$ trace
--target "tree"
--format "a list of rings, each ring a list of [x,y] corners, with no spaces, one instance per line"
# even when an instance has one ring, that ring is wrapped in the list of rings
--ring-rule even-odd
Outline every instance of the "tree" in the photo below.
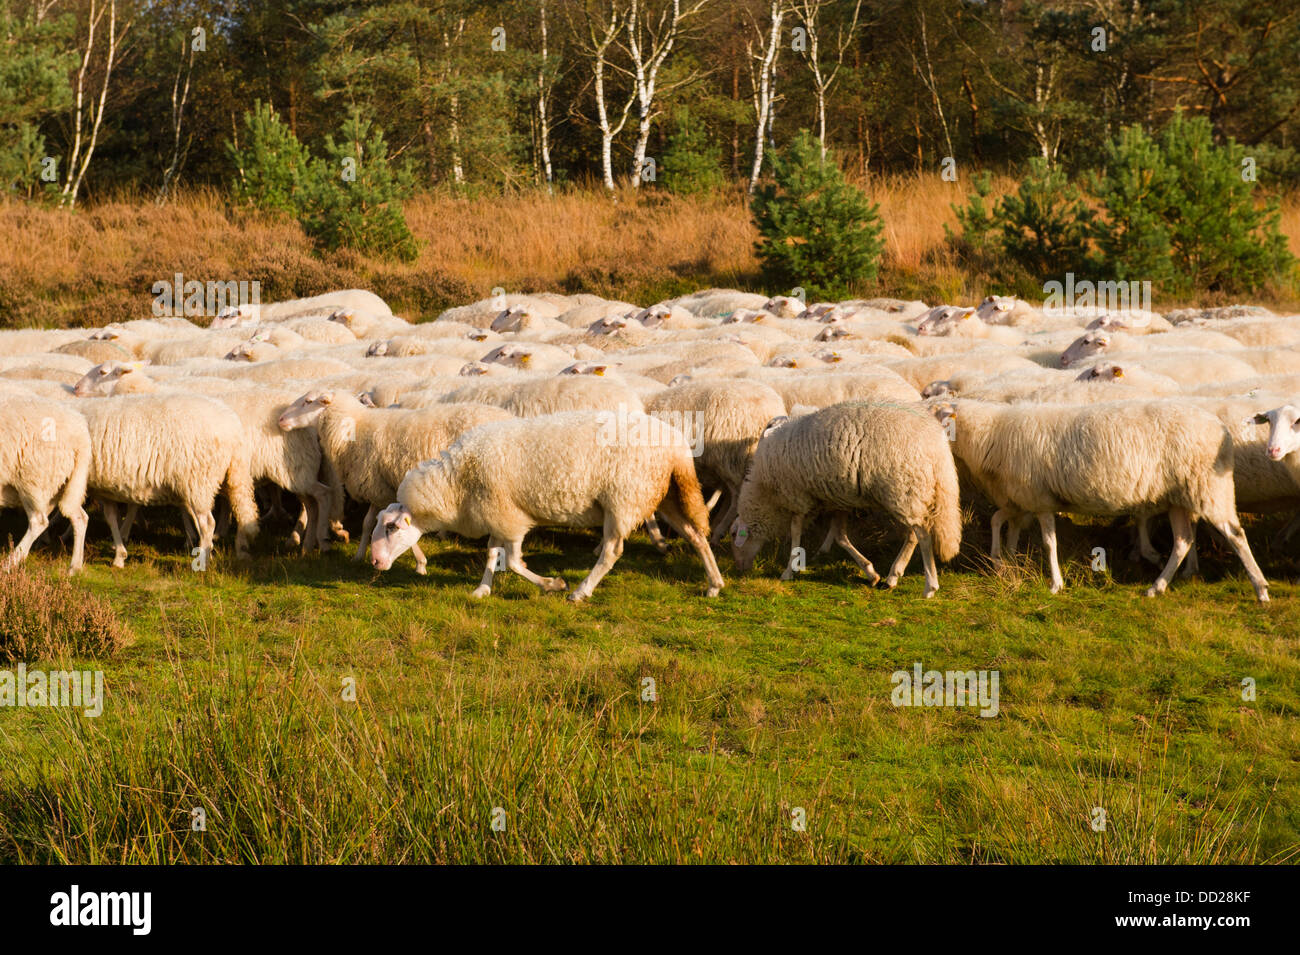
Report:
[[[756,122],[754,156],[749,179],[749,192],[753,195],[762,171],[765,142],[771,134],[773,107],[776,97],[776,70],[781,44],[781,26],[789,10],[788,0],[769,0],[767,31],[763,30],[758,21],[751,18],[751,27],[754,35],[745,43],[750,65],[750,75]],[[756,39],[761,44],[756,51],[754,45]]]
[[[236,171],[231,191],[236,202],[247,207],[298,218],[308,206],[314,171],[309,153],[271,105],[259,101],[243,117],[244,141],[242,146],[227,144],[227,151]]]
[[[70,105],[72,97],[68,76],[76,62],[71,46],[74,23],[71,17],[55,17],[51,1],[29,5],[25,15],[16,0],[0,0],[0,190],[6,193],[15,186],[29,197],[40,191],[42,164],[46,154],[46,140],[41,131],[41,123]]]
[[[760,237],[755,249],[762,263],[765,278],[777,288],[803,287],[809,295],[824,298],[848,298],[854,286],[875,279],[883,243],[878,208],[858,189],[847,182],[831,157],[823,157],[818,141],[806,131],[801,131],[785,152],[771,155],[773,181],[757,190],[750,204]]]
[[[854,40],[863,0],[854,0],[852,13],[847,24],[842,21],[838,24],[836,38],[831,47],[833,59],[829,61],[829,68],[822,63],[821,52],[820,20],[823,9],[830,4],[830,0],[799,0],[795,7],[806,34],[806,43],[800,51],[808,65],[812,76],[816,109],[817,136],[824,156],[827,150],[827,133],[826,126],[827,100],[830,89],[834,84],[843,65],[845,53]]]

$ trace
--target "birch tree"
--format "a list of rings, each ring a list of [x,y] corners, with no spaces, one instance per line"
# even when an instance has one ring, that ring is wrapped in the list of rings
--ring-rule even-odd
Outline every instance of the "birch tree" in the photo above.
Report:
[[[182,148],[182,133],[186,106],[188,101],[194,62],[195,45],[191,38],[183,36],[181,40],[181,51],[171,95],[172,148],[170,161],[164,172],[156,200],[160,204],[166,200],[173,182],[178,175],[188,149],[188,141]],[[182,85],[182,74],[185,78]]]
[[[660,71],[682,33],[686,22],[701,12],[710,0],[669,0],[661,5],[656,18],[651,10],[652,3],[641,0],[630,0],[627,18],[626,49],[631,63],[630,72],[638,120],[631,170],[631,185],[637,189],[641,184],[651,126],[658,113],[655,107]],[[698,79],[699,74],[694,73],[667,86],[663,92],[675,90]]]
[[[113,71],[118,62],[122,45],[134,22],[130,11],[126,10],[120,23],[118,0],[89,0],[85,43],[74,85],[74,132],[66,169],[66,176],[60,197],[60,205],[74,207],[95,150],[106,109]],[[98,52],[102,58],[102,75],[97,98],[88,90],[90,66]]]
[[[755,148],[748,188],[749,194],[754,192],[761,174],[765,143],[771,132],[772,111],[776,97],[776,69],[781,43],[781,26],[790,9],[788,0],[769,0],[768,26],[765,34],[761,25],[751,17],[752,35],[746,42],[756,120]],[[755,40],[762,45],[755,49]]]
[[[806,33],[806,46],[800,51],[807,63],[812,74],[816,113],[817,134],[823,158],[827,155],[826,115],[828,94],[838,77],[848,48],[854,41],[863,0],[855,0],[851,17],[847,25],[841,23],[838,27],[835,40],[831,47],[833,55],[829,69],[823,66],[821,56],[820,20],[823,8],[829,5],[829,0],[799,0],[796,6],[796,12]]]
[[[606,8],[588,1],[584,5],[584,17],[579,40],[592,60],[592,71],[595,102],[601,138],[601,167],[603,186],[611,193],[616,188],[613,174],[612,143],[625,127],[636,99],[635,88],[611,108],[607,76],[612,69],[610,55],[628,25],[620,4],[612,3]]]

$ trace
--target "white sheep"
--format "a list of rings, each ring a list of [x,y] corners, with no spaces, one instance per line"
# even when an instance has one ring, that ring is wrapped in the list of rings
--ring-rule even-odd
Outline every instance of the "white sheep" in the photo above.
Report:
[[[85,419],[74,410],[56,401],[0,394],[0,508],[21,507],[27,515],[27,531],[1,566],[8,570],[23,561],[35,541],[49,525],[49,515],[54,505],[72,523],[74,535],[70,572],[75,574],[84,565],[84,543],[88,520],[84,505],[91,462],[91,440]]]
[[[1175,401],[1130,401],[1085,406],[1003,405],[961,400],[934,409],[953,440],[953,454],[963,462],[980,490],[998,509],[993,518],[993,558],[999,559],[1001,523],[1025,514],[1037,514],[1050,567],[1052,593],[1064,587],[1057,556],[1054,515],[1059,511],[1096,516],[1133,515],[1139,517],[1168,512],[1174,534],[1174,548],[1168,563],[1147,594],[1163,593],[1191,546],[1192,524],[1203,518],[1221,532],[1240,557],[1260,601],[1268,601],[1267,583],[1253,557],[1234,504],[1233,440],[1217,417],[1205,410]]]
[[[247,556],[248,545],[259,529],[244,431],[238,416],[218,399],[181,393],[81,399],[76,406],[88,423],[92,453],[88,484],[90,493],[101,501],[115,542],[114,567],[123,567],[127,553],[117,518],[117,504],[180,506],[197,530],[200,566],[206,568],[217,524],[212,514],[215,497],[224,484],[238,527],[236,544],[238,556]]]
[[[657,512],[693,546],[705,564],[709,596],[717,596],[724,584],[707,540],[710,524],[685,438],[644,415],[630,416],[637,433],[658,435],[656,441],[637,441],[620,435],[607,412],[569,412],[534,418],[490,423],[468,433],[445,452],[409,471],[397,491],[396,502],[381,513],[372,538],[373,566],[384,571],[425,532],[450,531],[471,539],[488,536],[488,560],[482,583],[473,593],[478,599],[489,594],[495,570],[509,568],[548,592],[568,589],[563,579],[539,576],[527,568],[522,556],[522,540],[536,526],[603,527],[599,559],[585,579],[568,597],[573,603],[586,599],[622,554],[625,537]]]
[[[314,390],[299,397],[278,416],[278,427],[287,432],[311,428],[318,436],[321,449],[351,497],[369,506],[353,561],[362,561],[378,511],[391,501],[406,471],[450,445],[465,431],[484,423],[510,417],[506,411],[480,404],[445,404],[420,410],[370,408],[347,392]],[[416,547],[417,571],[424,574],[426,563],[424,556]]]
[[[925,597],[932,597],[939,587],[935,558],[950,561],[958,552],[962,530],[958,478],[946,434],[921,406],[849,401],[773,425],[764,433],[740,492],[738,526],[733,547],[738,569],[747,570],[765,539],[789,530],[792,542],[791,561],[781,576],[788,581],[799,567],[801,532],[806,519],[819,511],[845,513],[878,508],[908,532],[907,540],[889,572],[887,586],[895,587],[919,541],[926,580]],[[850,543],[841,518],[836,521],[834,538],[875,584],[880,579],[873,567]]]

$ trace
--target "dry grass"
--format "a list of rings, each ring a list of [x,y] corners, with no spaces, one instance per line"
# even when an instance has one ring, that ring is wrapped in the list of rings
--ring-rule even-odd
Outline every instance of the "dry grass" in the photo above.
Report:
[[[71,583],[66,577],[16,570],[0,570],[0,661],[55,659],[86,656],[109,657],[133,641],[131,633],[120,621],[109,602]]]
[[[487,296],[496,286],[512,291],[586,291],[643,304],[711,284],[763,290],[753,246],[756,237],[745,195],[739,189],[701,200],[625,193],[613,199],[596,192],[576,190],[549,197],[541,193],[467,199],[441,195],[421,195],[406,203],[408,221],[422,248],[414,264],[383,263],[348,251],[318,254],[296,224],[229,209],[220,193],[196,190],[163,207],[128,197],[69,213],[6,200],[0,207],[0,326],[95,325],[147,315],[151,285],[179,273],[201,281],[258,280],[265,301],[354,286],[372,288],[411,318],[429,318],[447,306]],[[951,205],[964,202],[969,182],[948,183],[934,175],[873,178],[866,189],[881,206],[886,243],[880,280],[860,292],[965,302],[986,295],[985,278],[963,273],[944,244],[944,225],[956,223]],[[1282,222],[1294,252],[1300,257],[1300,192],[1285,197]],[[995,179],[995,197],[1015,187],[1012,177]],[[1294,305],[1286,296],[1274,295],[1272,304]]]

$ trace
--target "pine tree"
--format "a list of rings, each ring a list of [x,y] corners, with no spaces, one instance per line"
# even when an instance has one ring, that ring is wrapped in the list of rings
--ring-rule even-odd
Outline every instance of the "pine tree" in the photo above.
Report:
[[[253,109],[243,114],[244,140],[240,147],[228,143],[227,150],[236,171],[232,189],[236,203],[267,212],[284,214],[297,219],[304,213],[312,187],[313,166],[308,150],[280,119],[273,106],[256,101]]]
[[[761,237],[755,248],[766,278],[774,288],[803,287],[810,297],[847,298],[853,287],[875,279],[883,246],[878,206],[847,181],[831,156],[823,158],[820,145],[810,133],[802,130],[786,150],[770,157],[773,181],[757,189],[750,206]]]
[[[1036,280],[1069,272],[1086,273],[1092,266],[1089,250],[1089,224],[1093,216],[1080,191],[1061,168],[1051,166],[1040,157],[1033,157],[1017,191],[1004,197],[998,205],[1003,252]]]
[[[354,112],[342,125],[338,143],[331,137],[326,138],[325,149],[326,157],[315,164],[310,188],[308,210],[303,219],[304,228],[317,242],[330,249],[346,246],[383,257],[412,261],[418,254],[417,244],[406,223],[400,201],[411,192],[410,176],[389,165],[383,133]]]

